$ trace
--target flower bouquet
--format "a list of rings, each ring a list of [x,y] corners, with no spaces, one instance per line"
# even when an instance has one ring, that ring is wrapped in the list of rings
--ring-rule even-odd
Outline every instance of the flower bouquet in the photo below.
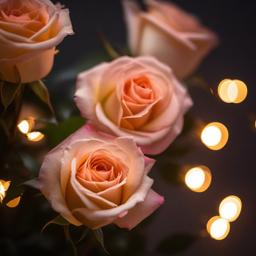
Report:
[[[197,135],[195,130],[203,124],[186,114],[194,103],[188,91],[189,86],[198,85],[209,91],[203,80],[192,75],[208,53],[218,45],[218,37],[194,16],[167,1],[145,0],[142,6],[136,1],[122,0],[123,14],[126,24],[128,47],[115,47],[102,32],[99,37],[105,56],[94,54],[84,62],[81,57],[80,64],[57,73],[52,72],[54,59],[63,53],[57,47],[67,35],[75,39],[78,33],[74,34],[68,8],[47,0],[1,0],[0,5],[0,79],[1,97],[0,136],[1,140],[0,169],[1,232],[3,236],[0,252],[6,255],[22,255],[27,251],[41,255],[102,255],[106,254],[121,255],[147,255],[146,231],[163,204],[165,195],[161,190],[161,179],[174,185],[187,183],[193,191],[204,192],[211,183],[211,172],[206,166],[180,166],[179,161],[188,151],[193,149],[193,136]],[[176,234],[161,240],[157,250],[166,253],[174,253],[185,249],[201,237],[196,234]],[[209,147],[224,148],[228,136],[224,126],[212,126],[202,134],[202,141]],[[226,80],[222,83],[224,95],[230,82],[243,89],[245,84],[237,80]],[[221,140],[215,137],[214,128],[221,132]],[[190,177],[188,170],[195,171]],[[203,183],[199,182],[203,174]]]

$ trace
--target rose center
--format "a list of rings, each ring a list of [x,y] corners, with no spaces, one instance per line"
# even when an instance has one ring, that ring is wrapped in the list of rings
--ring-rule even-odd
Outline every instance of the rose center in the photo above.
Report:
[[[86,181],[91,182],[103,182],[116,180],[119,182],[123,180],[127,175],[127,169],[126,169],[124,164],[118,159],[105,150],[97,150],[86,158],[80,165],[77,171],[77,177]]]
[[[152,106],[153,106],[156,101],[156,97],[155,95],[154,88],[152,85],[150,80],[145,76],[140,76],[126,81],[123,88],[122,99],[121,97],[122,107],[123,113],[121,122],[121,126],[125,128],[132,129],[138,128],[142,126],[146,122],[150,116]]]
[[[123,93],[123,99],[126,103],[130,103],[140,105],[144,105],[144,106],[153,102],[155,98],[154,92],[151,85],[150,81],[145,77],[138,77],[140,78],[136,78],[126,81],[124,86]]]
[[[47,8],[37,2],[33,3],[29,1],[25,2],[19,1],[13,1],[7,4],[7,2],[0,4],[0,28],[12,33],[18,34],[22,36],[31,36],[38,31],[44,27],[48,22],[50,17]]]

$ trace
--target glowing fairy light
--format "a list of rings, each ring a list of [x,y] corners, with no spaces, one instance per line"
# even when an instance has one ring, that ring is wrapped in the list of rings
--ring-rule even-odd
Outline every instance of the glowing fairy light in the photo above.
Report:
[[[222,101],[226,102],[227,103],[240,103],[246,99],[248,92],[247,86],[246,85],[243,81],[239,80],[237,80],[225,79],[221,81],[218,86],[218,94]]]
[[[215,216],[210,219],[207,224],[207,231],[213,239],[217,240],[221,240],[225,239],[228,235],[230,231],[230,223],[228,222],[229,221],[218,216]]]
[[[6,194],[6,191],[2,182],[1,180],[0,183],[0,202],[2,202]]]
[[[224,198],[220,204],[219,209],[219,213],[222,218],[226,219],[231,222],[236,220],[239,216],[241,212],[242,207],[242,203],[240,199],[236,196],[232,196],[234,195]]]
[[[198,167],[194,167],[188,170],[185,175],[185,183],[189,189],[190,188],[192,191],[197,192],[203,192],[206,190],[207,190],[211,183],[212,177],[210,170],[205,166],[196,166]]]
[[[221,130],[216,126],[212,125],[207,127],[203,130],[201,137],[203,142],[209,147],[214,146],[220,143],[221,139]]]
[[[30,119],[25,119],[20,122],[19,123],[17,126],[20,132],[24,134],[27,134],[28,133],[33,129],[34,125],[34,119],[32,118],[28,118]]]
[[[40,141],[45,137],[44,134],[38,131],[33,131],[35,132],[31,132],[27,134],[27,139],[30,141],[34,142],[38,142]]]
[[[18,206],[20,202],[21,198],[21,196],[19,196],[9,201],[6,205],[10,208],[14,208]]]
[[[26,134],[28,133],[30,129],[29,122],[26,120],[21,121],[18,125],[18,128],[21,133]]]
[[[28,140],[33,142],[37,142],[41,141],[44,137],[44,136],[45,135],[38,131],[33,131],[32,133],[32,129],[33,129],[35,125],[35,121],[34,118],[30,117],[32,118],[25,119],[20,122],[17,126],[20,132],[26,135],[26,136]]]
[[[9,187],[11,182],[9,181],[0,180],[0,200],[1,204],[6,195],[6,191],[7,191]]]
[[[212,122],[205,126],[201,133],[201,140],[209,149],[214,150],[218,150],[224,147],[226,144],[228,140],[228,131],[226,127],[222,123],[216,122]]]

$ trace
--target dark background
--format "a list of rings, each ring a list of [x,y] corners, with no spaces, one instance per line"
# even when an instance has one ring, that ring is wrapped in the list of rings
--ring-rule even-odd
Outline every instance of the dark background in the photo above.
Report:
[[[183,232],[202,235],[207,220],[218,213],[217,209],[220,202],[224,197],[233,194],[239,196],[243,203],[242,212],[239,219],[231,225],[230,235],[224,241],[215,241],[207,236],[199,240],[191,247],[179,255],[256,255],[255,240],[256,193],[255,185],[256,181],[254,156],[256,151],[254,122],[255,118],[255,91],[256,45],[255,22],[256,5],[255,1],[235,0],[175,0],[174,2],[184,9],[197,15],[203,23],[216,32],[220,38],[220,45],[202,64],[197,73],[215,90],[219,81],[225,78],[237,78],[245,81],[248,86],[249,94],[245,102],[237,105],[225,104],[205,91],[195,87],[190,89],[194,102],[194,106],[192,110],[193,115],[205,122],[216,121],[221,121],[229,128],[230,138],[226,147],[222,150],[215,152],[207,149],[195,138],[196,149],[181,160],[185,164],[197,163],[207,165],[213,172],[213,182],[211,186],[206,192],[199,194],[191,192],[183,186],[173,186],[157,178],[154,186],[158,192],[165,196],[166,202],[159,210],[152,222],[147,229],[148,245],[148,251],[145,255],[158,255],[154,250],[161,238],[167,235]],[[75,35],[66,39],[60,46],[60,53],[56,59],[55,72],[67,69],[79,62],[82,55],[89,59],[93,52],[102,52],[102,46],[97,33],[102,32],[117,48],[126,45],[126,32],[120,0],[108,0],[78,1],[62,0],[61,2],[70,9]],[[74,84],[69,84],[73,88]]]

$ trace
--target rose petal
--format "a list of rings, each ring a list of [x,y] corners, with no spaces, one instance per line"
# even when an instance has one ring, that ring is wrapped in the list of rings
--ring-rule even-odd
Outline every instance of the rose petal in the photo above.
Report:
[[[73,159],[72,163],[72,167],[70,181],[67,188],[68,190],[70,187],[71,191],[66,191],[66,197],[68,205],[71,210],[73,210],[77,208],[85,207],[89,210],[95,210],[112,208],[118,206],[112,202],[107,200],[93,192],[89,190],[84,187],[77,181],[76,176],[76,167],[74,167],[76,161]]]
[[[139,41],[139,35],[141,32],[141,24],[142,22],[139,15],[140,10],[138,6],[135,1],[124,0],[126,1],[122,1],[124,12],[125,18],[126,16],[125,20],[127,24],[127,27],[129,31],[129,35],[130,35],[128,39],[129,40],[129,44],[131,48],[132,52],[136,53],[137,51],[137,47],[139,44],[138,39]]]
[[[68,208],[65,200],[62,194],[61,189],[58,185],[60,182],[60,162],[59,160],[62,156],[62,151],[56,150],[49,153],[46,157],[41,167],[38,182],[38,187],[50,203],[53,209],[58,212],[66,219],[72,224],[78,226],[83,224],[76,219]]]
[[[117,138],[115,141],[116,143],[127,150],[127,158],[129,158],[129,169],[127,177],[127,180],[123,188],[122,197],[122,203],[126,202],[138,188],[140,185],[145,174],[145,163],[144,156],[142,152],[138,150],[137,146],[134,141],[130,138]]]
[[[54,210],[58,212],[66,219],[71,223],[75,225],[81,225],[81,222],[76,219],[68,208],[64,197],[61,189],[60,180],[61,161],[64,152],[67,147],[73,143],[84,138],[92,137],[96,138],[97,137],[103,138],[105,140],[109,140],[110,138],[109,136],[102,133],[97,133],[92,126],[88,125],[84,126],[76,132],[70,136],[55,148],[49,152],[45,158],[40,171],[38,182],[38,189],[40,189],[44,195],[50,202]]]
[[[81,73],[78,77],[76,90],[74,98],[77,105],[82,115],[92,121],[95,121],[96,117],[95,114],[95,109],[97,102],[98,98],[99,84],[101,83],[102,79],[102,75],[107,64],[105,63],[104,63],[88,71]],[[109,88],[107,91],[109,92],[113,88]]]
[[[128,214],[123,217],[117,219],[114,223],[120,227],[122,228],[126,228],[130,230],[134,228],[136,226],[142,221],[150,215],[159,207],[164,203],[164,198],[155,192],[151,189],[148,193],[144,201],[144,202],[139,203],[133,208],[128,211]]]
[[[96,193],[100,196],[101,196],[109,201],[110,201],[116,204],[117,205],[119,205],[122,201],[123,188],[127,181],[126,177],[122,182],[121,182],[112,187],[110,187],[107,189],[101,192]]]
[[[156,155],[157,155],[161,153],[168,148],[168,147],[177,137],[181,132],[183,127],[183,117],[179,117],[176,121],[175,123],[169,131],[167,135],[163,139],[151,144],[150,146],[145,145],[140,147],[145,154]]]
[[[116,94],[114,90],[107,98],[103,105],[105,112],[109,119],[113,121],[113,122],[118,124],[119,125],[120,125],[121,119],[123,112],[122,114],[122,110],[120,107],[120,100],[118,99]]]
[[[94,211],[83,208],[73,210],[72,213],[81,220],[86,223],[87,226],[93,229],[96,229],[114,221],[120,214],[122,214],[132,208],[139,203],[144,201],[153,182],[153,180],[146,176],[145,176],[144,180],[142,183],[141,187],[131,196],[127,202],[121,205],[111,209],[103,210],[98,210]]]
[[[148,132],[140,131],[125,129],[119,127],[108,119],[102,109],[102,106],[98,104],[96,107],[96,111],[97,119],[101,121],[101,125],[99,125],[100,127],[104,126],[105,130],[107,130],[113,134],[117,136],[129,137],[132,136],[139,146],[140,145],[147,145],[151,144],[156,141],[161,139],[169,132],[168,128],[160,130],[161,131],[152,132]]]

